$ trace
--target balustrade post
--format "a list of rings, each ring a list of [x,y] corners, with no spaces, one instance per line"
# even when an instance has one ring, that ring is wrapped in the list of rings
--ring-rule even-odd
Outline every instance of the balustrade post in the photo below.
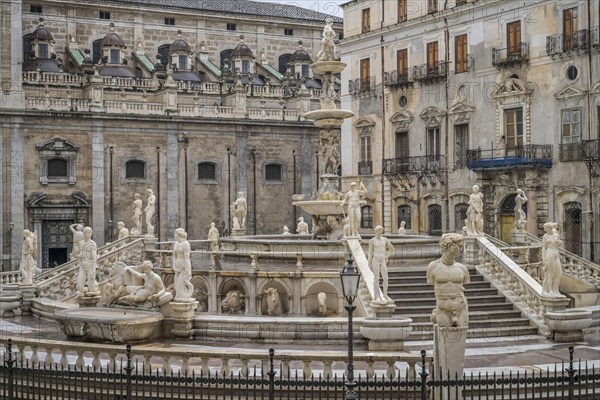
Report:
[[[427,393],[426,388],[427,378],[429,374],[426,371],[426,364],[425,362],[426,352],[425,350],[421,350],[421,354],[422,368],[421,372],[419,374],[421,377],[421,400],[427,400]]]
[[[127,378],[126,383],[126,399],[128,400],[132,400],[132,371],[133,369],[131,353],[131,345],[128,344],[126,347],[126,351],[127,363],[125,369]]]
[[[6,348],[7,354],[5,354],[5,360],[4,362],[7,368],[7,390],[8,400],[14,400],[13,374],[13,370],[16,360],[13,359],[12,348],[12,339],[8,339]]]
[[[274,378],[275,374],[274,367],[274,349],[270,348],[272,349],[269,349],[269,370],[268,374],[269,378],[269,400],[274,400],[274,394],[275,390],[274,383]]]
[[[569,368],[566,370],[569,375],[568,397],[568,400],[573,400],[574,398],[574,374],[578,371],[573,368],[574,347],[570,345],[569,350]]]

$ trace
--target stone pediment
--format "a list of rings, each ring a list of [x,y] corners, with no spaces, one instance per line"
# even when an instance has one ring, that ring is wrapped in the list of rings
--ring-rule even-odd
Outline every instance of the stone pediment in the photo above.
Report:
[[[473,106],[464,102],[460,102],[453,105],[449,108],[448,112],[454,122],[469,122],[476,108]]]
[[[440,126],[445,115],[443,111],[435,107],[428,107],[421,112],[420,117],[424,120],[427,127],[435,127]]]
[[[583,91],[573,86],[569,85],[568,85],[563,88],[554,94],[555,98],[560,99],[567,99],[571,98],[584,96],[586,94],[585,91]]]
[[[396,132],[408,131],[413,120],[414,120],[414,114],[408,111],[399,111],[393,115],[390,119],[390,121],[394,126]]]
[[[78,151],[79,147],[73,143],[67,140],[60,138],[53,138],[42,143],[36,146],[38,150],[48,150],[60,152],[69,151]]]
[[[509,78],[492,92],[492,98],[499,98],[511,96],[521,96],[525,95],[529,96],[533,93],[533,89],[531,85],[517,78]]]
[[[371,119],[364,118],[360,118],[355,124],[355,126],[360,136],[369,135],[371,135],[374,127],[375,126],[375,122],[370,120]]]
[[[600,93],[600,81],[593,85],[590,91],[592,93]]]

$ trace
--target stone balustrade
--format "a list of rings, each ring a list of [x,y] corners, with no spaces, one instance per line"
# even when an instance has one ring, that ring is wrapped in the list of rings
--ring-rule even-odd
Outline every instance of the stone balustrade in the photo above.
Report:
[[[507,255],[485,237],[477,237],[478,249],[482,255],[483,263],[475,267],[497,289],[537,326],[541,334],[549,334],[550,330],[546,324],[546,311],[564,310],[570,301],[564,297],[547,297],[542,295],[542,286]]]
[[[84,83],[85,79],[82,75],[60,72],[25,71],[23,74],[23,83],[28,84],[41,84],[46,85],[69,86],[80,86]]]
[[[145,373],[159,369],[167,374],[178,371],[184,374],[195,374],[240,375],[244,376],[254,368],[263,369],[267,367],[269,359],[268,351],[264,349],[237,349],[232,353],[230,348],[200,348],[188,346],[179,348],[175,346],[164,348],[140,345],[131,349],[135,366],[137,361]],[[45,340],[19,339],[12,339],[13,358],[22,362],[26,361],[67,368],[72,365],[79,367],[89,367],[110,372],[117,370],[126,363],[126,348],[103,344]],[[339,371],[339,376],[346,370],[347,352],[341,351],[276,350],[275,355],[275,370],[281,373],[283,378],[306,378],[322,376],[334,376],[334,371]],[[376,377],[376,371],[382,371],[388,379],[407,376],[411,379],[416,379],[416,367],[421,361],[421,355],[404,352],[372,352],[354,351],[355,373],[364,373],[369,378]],[[1,356],[6,357],[7,339],[3,337],[0,341]],[[426,357],[426,368],[431,371],[432,357]],[[409,366],[404,373],[397,368],[402,362]]]
[[[6,271],[4,272],[0,272],[0,285],[4,285],[9,284],[16,283],[20,282],[21,278],[21,272],[19,271]]]

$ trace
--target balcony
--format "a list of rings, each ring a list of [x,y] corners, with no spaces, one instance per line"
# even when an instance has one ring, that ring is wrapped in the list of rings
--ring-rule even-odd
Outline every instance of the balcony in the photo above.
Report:
[[[579,142],[577,143],[561,143],[559,150],[559,160],[562,162],[583,161],[583,143]]]
[[[384,73],[384,85],[392,89],[405,88],[413,85],[413,80],[411,74],[411,70],[407,68],[402,71],[396,71],[396,70],[389,72]]]
[[[349,92],[352,97],[369,97],[375,95],[375,76],[370,76],[372,77],[354,79],[349,81]]]
[[[372,161],[361,161],[359,162],[358,163],[358,174],[361,175],[371,175],[373,174]]]
[[[581,30],[569,35],[558,34],[560,35],[547,36],[546,41],[546,53],[552,58],[584,54],[588,51],[590,40],[590,32],[587,30]]]
[[[426,155],[424,156],[405,157],[390,159],[385,159],[383,165],[383,175],[396,187],[402,187],[411,186],[410,180],[413,178],[424,185],[428,180],[433,186],[438,182],[445,182],[445,156],[441,155]]]
[[[487,150],[476,149],[472,150],[467,150],[467,168],[471,170],[495,170],[520,169],[534,169],[541,168],[548,169],[552,167],[552,145],[536,145],[532,144],[508,148],[502,148]]]
[[[430,82],[434,82],[439,80],[443,80],[448,74],[448,62],[444,61],[440,61],[432,64],[427,63],[427,64],[418,65],[413,67],[413,80],[425,83]]]
[[[529,43],[521,42],[516,45],[506,48],[498,49],[492,48],[493,56],[492,64],[499,69],[516,65],[520,65],[528,62],[529,58]]]
[[[595,178],[600,177],[600,139],[595,139],[593,140],[586,140],[582,141],[582,145],[583,159],[589,171],[591,177]]]
[[[469,53],[464,61],[460,61],[456,60],[455,63],[454,73],[457,74],[471,71],[474,67],[474,57],[471,55]]]
[[[591,47],[600,52],[600,27],[595,27],[590,30],[590,43]]]

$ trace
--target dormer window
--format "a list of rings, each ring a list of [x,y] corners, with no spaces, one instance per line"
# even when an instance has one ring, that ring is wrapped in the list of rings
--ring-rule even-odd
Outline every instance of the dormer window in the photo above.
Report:
[[[305,78],[309,78],[310,69],[309,66],[310,65],[304,64],[302,66],[302,77]]]
[[[110,49],[110,63],[113,64],[120,64],[121,50],[119,49]]]
[[[242,73],[249,73],[250,71],[250,61],[248,60],[242,60]]]
[[[39,43],[37,47],[38,47],[37,58],[46,59],[50,58],[49,57],[48,50],[48,44],[43,43]]]
[[[181,70],[187,70],[188,68],[188,57],[185,55],[179,55],[178,60],[178,68]]]

